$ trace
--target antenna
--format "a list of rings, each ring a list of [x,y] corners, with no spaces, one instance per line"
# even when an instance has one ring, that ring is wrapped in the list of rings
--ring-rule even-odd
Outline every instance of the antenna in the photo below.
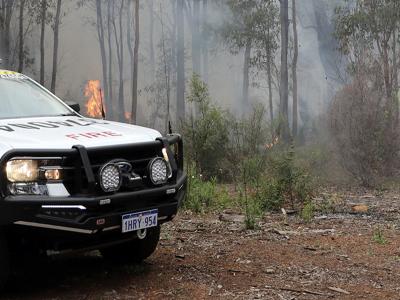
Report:
[[[101,86],[99,89],[100,95],[101,105],[101,109],[102,117],[104,119],[106,119],[106,115],[105,111],[104,106],[103,96]]]
[[[168,121],[168,128],[169,134],[173,134],[172,128],[171,121]]]

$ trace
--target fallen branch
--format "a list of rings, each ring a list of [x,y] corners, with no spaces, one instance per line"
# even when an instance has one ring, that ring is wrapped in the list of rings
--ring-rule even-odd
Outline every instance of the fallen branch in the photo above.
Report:
[[[328,289],[329,289],[336,292],[348,295],[350,294],[349,292],[340,288],[334,287],[328,287]]]
[[[268,288],[279,290],[292,292],[299,293],[303,293],[315,295],[328,297],[332,297],[335,295],[323,293],[321,292],[304,289],[300,289],[284,287],[275,287],[265,286]]]

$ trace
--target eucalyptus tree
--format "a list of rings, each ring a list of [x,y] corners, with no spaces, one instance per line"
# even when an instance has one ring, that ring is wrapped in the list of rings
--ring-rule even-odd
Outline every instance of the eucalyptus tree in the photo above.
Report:
[[[274,0],[227,0],[226,3],[231,12],[231,16],[228,20],[224,22],[220,29],[220,35],[224,44],[228,46],[231,53],[236,54],[244,50],[243,77],[242,99],[244,109],[247,110],[249,105],[248,94],[249,94],[250,70],[252,67],[262,71],[266,71],[268,83],[270,115],[273,120],[273,68],[275,55],[278,48],[279,32],[279,19],[278,21],[279,10]]]

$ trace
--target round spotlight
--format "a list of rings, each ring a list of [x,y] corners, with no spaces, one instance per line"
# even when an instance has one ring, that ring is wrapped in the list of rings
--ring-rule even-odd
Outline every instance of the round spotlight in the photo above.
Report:
[[[154,185],[159,185],[164,184],[167,182],[168,178],[168,167],[167,163],[163,158],[157,157],[152,160],[149,164],[149,173],[151,181]]]
[[[112,163],[107,163],[107,164],[103,166],[100,170],[99,176],[100,178],[100,185],[104,192],[114,192],[118,190],[121,186],[122,182],[122,178],[120,169],[116,164]]]

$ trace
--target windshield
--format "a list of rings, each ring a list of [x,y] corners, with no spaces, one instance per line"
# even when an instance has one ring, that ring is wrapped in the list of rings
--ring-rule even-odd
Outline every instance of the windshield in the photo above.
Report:
[[[17,74],[11,74],[13,75],[0,76],[0,119],[11,118],[33,117],[48,116],[73,115],[73,111],[61,103],[56,97],[29,78],[23,75]]]

